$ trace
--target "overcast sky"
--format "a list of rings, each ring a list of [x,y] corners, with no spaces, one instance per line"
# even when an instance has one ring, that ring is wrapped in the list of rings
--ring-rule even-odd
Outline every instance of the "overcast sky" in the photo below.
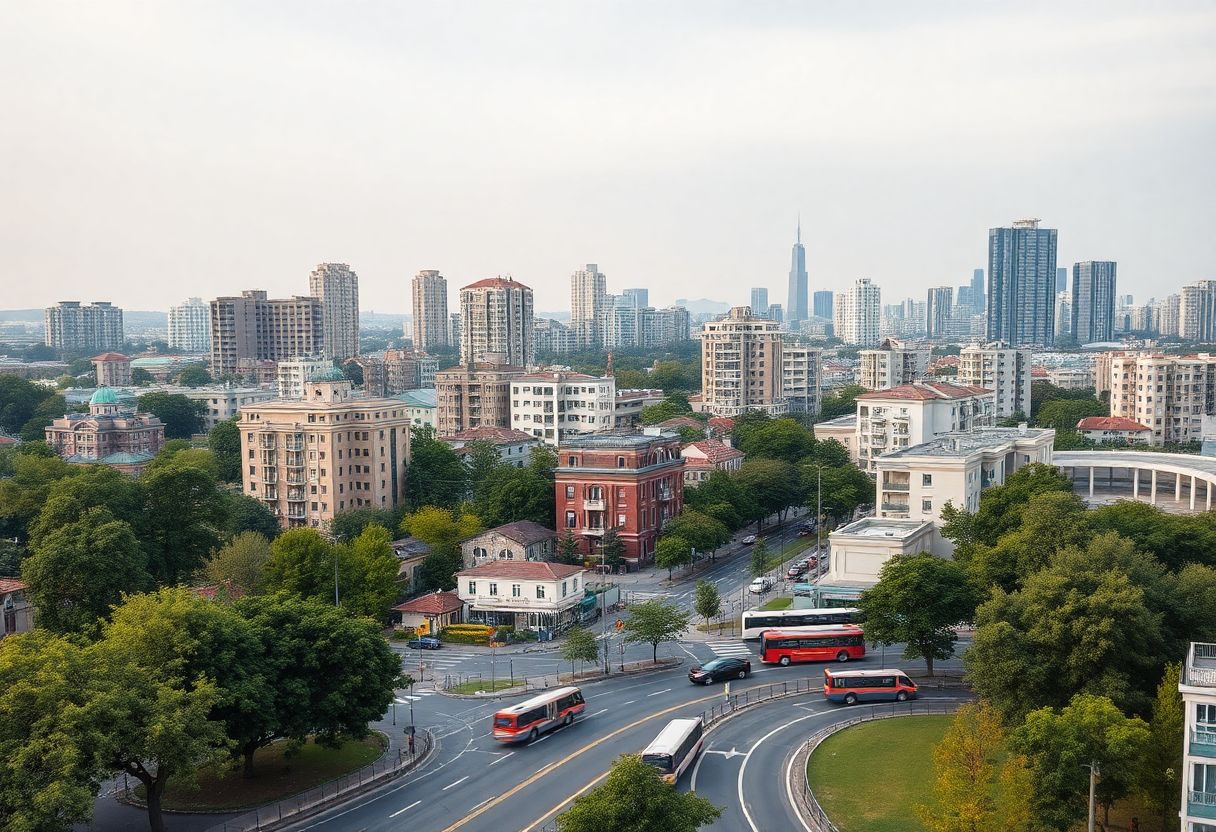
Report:
[[[1059,264],[1094,258],[1119,261],[1119,290],[1142,301],[1215,274],[1216,7],[1210,3],[977,4],[776,2],[406,2],[223,2],[7,2],[0,23],[0,248],[4,255],[0,308],[39,307],[61,299],[111,300],[129,309],[162,309],[191,295],[210,297],[256,287],[277,296],[306,293],[308,273],[318,261],[348,261],[360,276],[364,310],[408,312],[410,278],[421,268],[440,268],[451,288],[505,273],[535,288],[538,310],[568,308],[570,271],[592,261],[607,275],[610,291],[648,285],[653,305],[693,296],[747,303],[749,286],[769,286],[771,301],[783,303],[796,215],[801,212],[812,292],[869,275],[892,303],[936,285],[961,285],[986,260],[987,228],[1030,215],[1059,230]]]

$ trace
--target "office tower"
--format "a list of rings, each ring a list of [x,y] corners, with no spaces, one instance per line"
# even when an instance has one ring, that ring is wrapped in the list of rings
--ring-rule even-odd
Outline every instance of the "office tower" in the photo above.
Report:
[[[1158,353],[1113,353],[1110,360],[1110,416],[1130,419],[1152,430],[1150,444],[1156,445],[1185,443],[1202,439],[1203,416],[1216,414],[1216,356],[1204,353],[1188,356],[1163,355]]]
[[[1071,301],[1071,293],[1067,291],[1056,292],[1055,307],[1055,335],[1057,340],[1071,338],[1073,331],[1073,309]]]
[[[648,288],[629,288],[622,291],[622,296],[629,299],[634,307],[640,309],[649,306],[648,297]]]
[[[1179,336],[1181,299],[1179,294],[1174,294],[1154,303],[1154,328],[1156,333],[1162,336]]]
[[[788,405],[783,393],[783,345],[778,325],[774,322],[752,316],[748,307],[733,307],[724,319],[704,323],[702,330],[702,398],[705,410],[716,416],[738,416],[750,410],[763,410],[773,416],[788,412]]]
[[[1111,261],[1084,261],[1074,264],[1071,297],[1071,325],[1072,335],[1079,344],[1084,344],[1111,340],[1114,334],[1114,310],[1117,264]]]
[[[973,277],[970,285],[971,289],[970,295],[974,311],[978,314],[983,314],[986,310],[986,304],[985,273],[983,268],[973,269]]]
[[[800,221],[799,221],[796,234],[796,241],[792,248],[791,261],[791,267],[789,275],[787,303],[785,313],[788,321],[793,324],[807,318],[808,292],[808,277],[806,269],[806,260],[805,249],[801,241]]]
[[[210,305],[199,298],[190,298],[186,303],[170,307],[168,315],[168,343],[170,350],[192,353],[206,353],[210,351]]]
[[[580,348],[594,347],[600,344],[600,336],[598,330],[601,316],[607,307],[606,277],[599,272],[597,264],[587,264],[584,269],[573,272],[571,279],[571,327],[574,331]]]
[[[1068,271],[1067,267],[1057,267],[1056,272],[1056,277],[1055,292],[1060,292],[1065,291],[1069,288]]]
[[[877,344],[879,340],[881,296],[879,287],[871,282],[869,278],[858,278],[852,288],[837,294],[834,303],[834,325],[835,335],[847,344],[869,346]]]
[[[458,347],[461,342],[461,312],[451,312],[448,317],[448,343],[450,347]]]
[[[122,309],[114,306],[109,302],[96,302],[83,306],[79,301],[62,301],[58,305],[44,309],[45,345],[68,351],[121,349],[124,340],[123,319]]]
[[[770,304],[765,317],[779,324],[784,323],[784,312],[782,304],[776,303],[778,304]]]
[[[989,341],[1004,341],[1012,345],[1051,345],[1054,339],[1055,276],[1056,264],[1057,230],[1040,228],[1038,219],[1013,221],[1012,227],[993,228],[989,230],[988,317],[987,333]]]
[[[754,316],[759,317],[767,317],[769,309],[768,292],[767,288],[757,287],[759,288],[752,288],[750,294],[750,305]]]
[[[990,343],[982,345],[969,345],[961,350],[957,382],[961,385],[984,388],[995,392],[995,414],[998,419],[1007,418],[1017,413],[1028,415],[1031,411],[1031,363],[1032,351],[1027,348],[1012,348],[1006,343]]]
[[[1216,341],[1216,280],[1203,280],[1182,287],[1180,295],[1179,318],[1179,333],[1182,339],[1207,343]]]
[[[926,306],[926,334],[930,337],[943,337],[947,335],[953,310],[953,287],[932,287],[928,291]]]
[[[359,304],[358,277],[346,263],[322,263],[311,273],[309,279],[310,295],[321,301],[323,337],[322,356],[342,360],[359,355]]]
[[[931,347],[927,345],[911,345],[895,339],[885,339],[878,349],[862,350],[859,355],[858,383],[869,390],[889,389],[921,380],[926,376],[931,359]]]
[[[821,408],[821,361],[822,351],[814,348],[784,344],[782,350],[782,394],[787,401],[789,412],[817,415]]]
[[[527,367],[534,362],[534,347],[533,292],[530,288],[508,277],[500,276],[479,281],[462,288],[460,293],[461,315],[461,361],[466,364],[488,362],[517,367]]]
[[[321,301],[315,297],[296,297],[288,299],[268,299],[265,290],[246,290],[239,296],[222,297],[211,301],[211,373],[216,379],[239,373],[238,365],[249,367],[259,362],[273,362],[283,359],[323,355],[324,342],[323,314]],[[273,382],[274,368],[270,363],[270,371]]]
[[[420,270],[412,280],[413,320],[413,345],[416,350],[429,352],[455,346],[449,339],[447,282],[438,270]]]
[[[813,313],[815,317],[831,320],[833,317],[834,297],[832,292],[827,290],[822,290],[813,292]]]

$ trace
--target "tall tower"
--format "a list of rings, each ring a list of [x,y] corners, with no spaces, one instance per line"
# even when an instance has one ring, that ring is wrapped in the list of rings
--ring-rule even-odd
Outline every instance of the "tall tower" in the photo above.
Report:
[[[460,293],[461,311],[461,361],[467,365],[482,362],[518,367],[527,367],[534,362],[534,335],[533,290],[511,278],[502,276],[479,281],[462,288]]]
[[[322,309],[322,327],[324,331],[323,355],[328,358],[343,360],[359,355],[358,277],[346,263],[321,263],[310,275],[310,295],[320,300]]]
[[[796,241],[792,248],[791,259],[791,266],[789,274],[787,305],[785,311],[786,320],[792,324],[804,320],[808,317],[808,277],[806,269],[806,260],[805,249],[801,241],[800,217],[796,233]]]
[[[751,288],[750,297],[750,304],[753,316],[761,318],[767,318],[769,308],[768,289],[761,287]]]
[[[412,282],[413,318],[413,341],[415,350],[426,351],[449,346],[449,334],[448,305],[446,280],[438,270],[420,270]]]
[[[870,278],[858,278],[852,288],[836,294],[834,305],[834,327],[835,335],[847,344],[869,347],[879,343],[881,296],[879,287],[871,282]]]
[[[571,279],[571,327],[575,332],[576,340],[580,347],[593,347],[600,344],[601,338],[598,329],[601,316],[608,308],[605,275],[599,272],[597,264],[587,264],[584,269],[573,272]]]
[[[973,276],[971,282],[971,298],[974,311],[978,314],[983,314],[986,308],[985,295],[985,274],[983,268],[978,268],[973,270]]]
[[[942,337],[948,334],[949,324],[951,319],[953,304],[953,287],[932,287],[928,291],[926,306],[926,334],[930,337]]]
[[[987,314],[987,336],[989,341],[1004,341],[1011,345],[1053,345],[1055,332],[1054,321],[1055,301],[1057,229],[1039,229],[1039,219],[1027,219],[1013,222],[1011,227],[993,228],[989,230],[989,252]]]
[[[1114,335],[1114,321],[1117,263],[1109,261],[1084,261],[1073,265],[1071,308],[1071,333],[1079,344],[1111,340]]]

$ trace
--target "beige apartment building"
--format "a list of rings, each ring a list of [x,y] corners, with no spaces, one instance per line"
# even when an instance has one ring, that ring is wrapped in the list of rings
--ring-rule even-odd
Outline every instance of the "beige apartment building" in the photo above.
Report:
[[[779,326],[775,321],[754,317],[750,306],[733,307],[724,318],[704,323],[702,331],[702,397],[704,410],[718,416],[736,416],[751,410],[763,410],[772,415],[783,415],[789,410],[783,387],[783,344]]]
[[[927,375],[932,351],[930,345],[910,345],[895,339],[885,339],[878,349],[860,350],[859,384],[869,390],[884,390],[919,381]]]
[[[1130,419],[1151,429],[1150,444],[1157,445],[1183,443],[1201,440],[1203,416],[1216,414],[1216,355],[1204,353],[1188,356],[1173,356],[1143,352],[1112,354],[1110,358],[1110,416]]]
[[[873,391],[857,395],[856,442],[845,446],[857,449],[856,465],[868,473],[875,473],[880,455],[927,442],[940,435],[992,426],[994,422],[994,393],[982,388],[935,381],[904,385],[887,390]],[[830,434],[816,425],[816,435],[826,439]]]
[[[240,420],[243,489],[246,494],[262,502],[285,528],[306,526],[323,527],[341,512],[364,507],[391,509],[403,503],[410,448],[410,420],[405,403],[387,398],[354,398],[351,384],[336,368],[305,384],[304,400],[274,400],[241,407]]]
[[[320,263],[309,277],[310,295],[319,299],[321,304],[324,351],[324,357],[341,360],[359,355],[359,294],[357,274],[346,263]]]
[[[413,318],[413,345],[416,350],[424,352],[449,347],[448,332],[448,309],[447,282],[438,270],[420,270],[412,280]]]
[[[570,327],[574,332],[574,336],[579,347],[592,347],[601,344],[600,319],[609,307],[605,275],[599,272],[597,264],[587,264],[584,269],[573,272],[571,279],[571,320]]]
[[[243,362],[264,362],[322,354],[325,341],[324,325],[321,301],[315,297],[296,297],[288,299],[268,299],[265,290],[245,290],[241,296],[222,297],[211,301],[211,375],[218,379],[226,375],[237,375]],[[271,364],[269,382],[274,383],[274,368]]]
[[[525,374],[522,368],[479,363],[470,367],[457,367],[435,373],[436,399],[436,431],[439,436],[448,436],[473,428],[484,426],[506,428],[511,428],[511,381]]]
[[[997,419],[1008,418],[1016,413],[1027,414],[1031,413],[1031,367],[1032,351],[1027,348],[1014,348],[1003,342],[993,342],[988,344],[966,346],[961,350],[957,381],[960,385],[978,386],[995,392],[995,415]]]
[[[479,281],[462,288],[460,294],[460,338],[462,363],[493,362],[509,366],[528,367],[534,363],[534,322],[532,289],[510,278],[502,276]]]

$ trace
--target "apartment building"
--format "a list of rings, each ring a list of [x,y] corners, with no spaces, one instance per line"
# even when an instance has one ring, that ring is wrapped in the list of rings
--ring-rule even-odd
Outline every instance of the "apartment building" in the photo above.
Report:
[[[123,354],[114,352],[107,352],[95,356],[90,360],[95,369],[97,387],[125,387],[132,385],[131,370],[131,361],[129,357]]]
[[[216,378],[248,371],[249,364],[240,362],[276,362],[284,359],[323,355],[325,334],[321,301],[315,297],[295,297],[287,299],[268,299],[264,290],[246,290],[239,296],[222,297],[211,301],[211,375]],[[275,368],[271,364],[270,381],[274,382]]]
[[[1179,308],[1179,335],[1186,340],[1208,343],[1216,341],[1216,280],[1205,280],[1183,286],[1180,293]]]
[[[437,391],[433,389],[416,389],[396,394],[390,397],[405,403],[407,415],[413,428],[427,426],[435,430],[437,424]]]
[[[736,416],[751,410],[762,410],[774,416],[788,413],[788,404],[783,393],[783,343],[777,322],[754,317],[750,307],[733,307],[724,318],[705,323],[702,330],[702,393],[704,410],[719,416]]]
[[[481,426],[510,428],[511,381],[524,374],[524,369],[490,364],[479,364],[468,367],[456,367],[436,373],[436,429],[440,435],[447,436]]]
[[[170,350],[180,351],[188,353],[210,353],[210,305],[199,298],[190,298],[185,303],[170,307],[168,314],[168,343]]]
[[[509,277],[499,277],[479,281],[462,288],[460,293],[461,315],[461,362],[467,364],[476,362],[491,361],[511,366],[528,367],[534,362],[533,290]]]
[[[922,379],[927,375],[932,353],[931,345],[911,344],[894,339],[885,339],[878,348],[860,351],[859,384],[870,390],[882,390],[913,383]]]
[[[546,371],[521,376],[511,381],[511,427],[541,439],[547,444],[555,446],[574,436],[611,430],[615,420],[615,380],[612,376],[598,377],[570,371]]]
[[[84,305],[77,301],[63,301],[44,310],[44,344],[65,351],[113,350],[120,349],[124,343],[123,311],[109,302],[96,302]]]
[[[847,344],[867,347],[878,343],[880,338],[881,296],[880,288],[868,278],[859,278],[850,289],[836,294],[833,311],[835,336]],[[923,311],[918,317],[922,327],[924,320]]]
[[[614,429],[634,428],[640,424],[642,411],[645,407],[661,403],[666,399],[666,393],[660,389],[616,389],[614,412]]]
[[[803,346],[797,346],[786,343],[782,348],[782,395],[786,399],[789,413],[819,414],[821,407],[821,364],[822,350]]]
[[[571,328],[580,349],[598,346],[602,343],[599,329],[601,316],[608,307],[606,280],[605,274],[599,272],[597,264],[587,264],[584,269],[573,272],[571,279]]]
[[[322,356],[333,359],[342,360],[359,355],[359,301],[358,276],[345,263],[322,263],[309,275],[310,296],[320,299],[321,307],[324,349]]]
[[[1183,736],[1183,770],[1181,774],[1182,788],[1180,811],[1183,832],[1216,832],[1216,644],[1191,642],[1178,685],[1185,711],[1185,728]]]
[[[598,558],[603,537],[607,528],[615,528],[625,550],[624,559],[633,565],[650,562],[660,530],[681,511],[683,503],[683,461],[678,432],[649,428],[643,433],[619,433],[584,435],[568,440],[559,449],[559,466],[555,473],[556,509],[560,534],[571,532],[586,557]]]
[[[415,349],[423,352],[446,349],[449,345],[447,281],[438,270],[420,270],[412,280],[413,322],[413,345]]]
[[[556,320],[550,319],[534,319],[534,345],[537,355],[548,355],[565,354],[573,352],[578,348],[578,341],[575,330]]]
[[[304,526],[324,527],[339,513],[359,508],[393,509],[404,503],[407,464],[409,460],[410,421],[403,403],[393,399],[353,397],[352,384],[336,368],[305,384],[305,397],[302,401],[274,400],[241,407],[240,416],[243,492],[265,504],[284,528]]]
[[[330,359],[319,357],[302,357],[281,360],[276,363],[276,381],[279,398],[303,400],[305,384],[312,380],[314,376],[329,372],[334,366]]]
[[[1017,413],[1026,414],[1031,413],[1031,363],[1032,353],[1029,348],[1014,348],[1003,342],[993,342],[981,345],[968,345],[961,350],[957,382],[962,385],[980,387],[994,391],[996,398],[995,418],[999,419],[1010,417]]]
[[[1150,444],[1158,445],[1183,443],[1202,440],[1202,416],[1216,414],[1216,355],[1204,353],[1188,356],[1174,356],[1143,352],[1113,354],[1110,359],[1110,416],[1129,419],[1152,429]]]
[[[857,456],[856,463],[864,472],[875,473],[878,459],[883,454],[921,444],[948,433],[969,431],[993,425],[995,404],[992,391],[977,387],[963,386],[945,382],[919,382],[886,390],[869,392],[857,396],[856,440]]]

